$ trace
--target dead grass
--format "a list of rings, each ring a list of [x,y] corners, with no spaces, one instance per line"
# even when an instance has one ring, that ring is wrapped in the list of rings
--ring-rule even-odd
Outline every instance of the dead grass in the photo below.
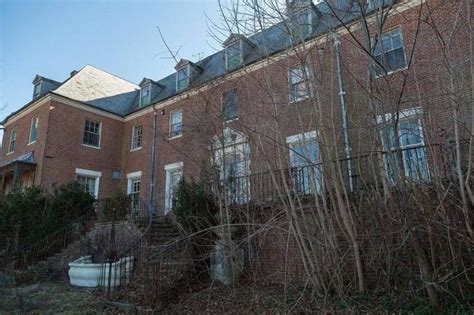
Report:
[[[19,286],[10,288],[0,288],[0,314],[97,314],[100,310],[94,290],[74,287],[64,282],[44,282],[36,284]]]

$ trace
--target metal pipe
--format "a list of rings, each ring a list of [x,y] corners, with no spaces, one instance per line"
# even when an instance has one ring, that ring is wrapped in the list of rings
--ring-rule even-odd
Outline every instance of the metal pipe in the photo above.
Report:
[[[157,114],[156,109],[153,105],[153,114],[152,135],[153,138],[152,143],[151,164],[150,185],[149,189],[150,195],[150,203],[151,213],[154,213],[155,209],[154,201],[155,189],[155,175],[156,153],[156,146]]]
[[[339,87],[339,98],[341,110],[342,118],[342,122],[344,141],[344,152],[345,158],[347,162],[347,166],[349,179],[349,187],[350,191],[354,191],[353,174],[351,155],[351,150],[350,146],[348,129],[347,118],[347,113],[345,101],[345,93],[341,70],[340,59],[340,41],[337,34],[334,34],[334,44],[336,56],[337,74],[338,81]]]

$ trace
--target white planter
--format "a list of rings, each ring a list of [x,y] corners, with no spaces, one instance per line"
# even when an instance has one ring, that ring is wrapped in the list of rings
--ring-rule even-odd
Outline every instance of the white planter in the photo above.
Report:
[[[133,256],[122,258],[116,262],[110,263],[93,263],[90,255],[88,256],[83,256],[69,264],[69,276],[71,285],[83,287],[95,287],[102,286],[109,287],[109,277],[110,279],[110,286],[116,286],[128,283],[130,279],[133,268],[133,260],[134,262]]]

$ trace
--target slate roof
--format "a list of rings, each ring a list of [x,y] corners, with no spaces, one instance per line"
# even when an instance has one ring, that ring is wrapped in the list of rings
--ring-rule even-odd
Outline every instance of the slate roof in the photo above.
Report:
[[[130,107],[138,93],[139,86],[116,76],[94,67],[90,65],[87,65],[56,89],[52,92],[66,97],[83,102],[92,106],[123,116],[129,111]]]
[[[1,165],[0,163],[0,168],[1,168],[14,163],[16,162],[32,164],[36,164],[36,161],[34,157],[34,153],[35,152],[31,151],[18,156],[10,160],[2,161]]]
[[[51,94],[57,94],[112,113],[122,116],[129,114],[158,102],[162,101],[223,76],[230,72],[225,65],[225,50],[223,49],[194,64],[200,68],[200,72],[185,90],[176,91],[176,72],[157,81],[149,80],[159,87],[152,95],[151,101],[148,105],[139,107],[139,86],[90,65],[86,66],[61,84],[57,89],[53,90]],[[247,39],[253,44],[246,53],[242,65],[232,71],[266,58],[289,47],[291,43],[291,39],[288,29],[288,22],[283,21],[251,36]],[[313,6],[314,11],[312,32],[304,40],[319,36],[341,25],[339,19],[347,23],[360,16],[360,9],[356,6],[352,7],[352,0],[333,0],[333,7],[336,11],[330,9],[325,2]],[[31,104],[31,101],[19,110],[9,115],[3,122],[4,123],[12,116]],[[335,18],[334,13],[340,18]]]

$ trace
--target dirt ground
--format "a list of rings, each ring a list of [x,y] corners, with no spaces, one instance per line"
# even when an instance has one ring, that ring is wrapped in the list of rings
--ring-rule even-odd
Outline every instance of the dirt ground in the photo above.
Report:
[[[0,288],[0,314],[94,314],[101,313],[101,308],[97,301],[96,296],[93,289],[89,289],[79,288],[71,286],[65,282],[40,282],[32,285],[17,286],[10,288]]]

